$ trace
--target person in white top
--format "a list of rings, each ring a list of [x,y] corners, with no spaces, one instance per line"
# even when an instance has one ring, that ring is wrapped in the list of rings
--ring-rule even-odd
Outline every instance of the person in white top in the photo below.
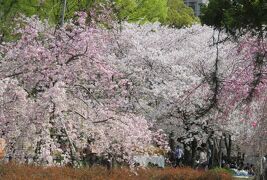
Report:
[[[265,155],[264,157],[263,155],[262,162],[261,168],[262,166],[261,171],[261,176],[263,177],[260,177],[264,180],[266,180],[267,178],[267,155]]]
[[[198,163],[199,163],[198,167],[201,168],[202,168],[206,169],[208,164],[208,160],[207,153],[203,148],[199,147],[198,150],[200,151],[199,156]]]
[[[1,138],[0,139],[0,159],[2,159],[5,155],[5,149],[6,143],[5,139]]]
[[[180,166],[181,166],[182,160],[182,156],[183,158],[184,153],[182,149],[179,145],[177,145],[175,151],[175,156],[176,162],[175,167]]]

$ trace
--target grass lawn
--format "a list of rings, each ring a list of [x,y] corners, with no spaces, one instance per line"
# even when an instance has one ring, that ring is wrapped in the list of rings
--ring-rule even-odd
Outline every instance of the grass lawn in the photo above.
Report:
[[[30,166],[14,164],[6,164],[4,165],[0,165],[0,179],[15,180],[15,179],[24,180],[70,180],[74,179],[81,180],[117,180],[147,180],[145,179],[154,180],[172,180],[176,179],[187,180],[233,180],[232,176],[228,173],[224,171],[213,170],[205,171],[196,170],[189,168],[166,168],[162,169],[154,168],[143,169],[139,169],[133,172],[126,168],[117,168],[109,171],[102,167],[85,168],[81,168],[77,169],[66,167],[50,167]]]

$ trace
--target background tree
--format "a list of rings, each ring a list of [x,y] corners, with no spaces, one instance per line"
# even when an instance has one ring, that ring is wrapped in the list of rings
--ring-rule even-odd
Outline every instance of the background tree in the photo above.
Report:
[[[217,29],[223,29],[232,36],[239,37],[244,34],[248,32],[252,33],[254,35],[263,36],[263,32],[267,30],[266,24],[267,22],[267,9],[266,0],[210,0],[208,4],[203,6],[201,16],[200,16],[202,23],[213,26]]]
[[[239,47],[239,51],[244,53],[245,66],[240,65],[240,71],[235,72],[239,75],[237,77],[224,85],[237,87],[237,82],[239,85],[239,89],[242,93],[239,96],[239,101],[246,100],[244,101],[250,103],[253,97],[259,97],[259,92],[265,91],[266,81],[265,72],[267,67],[266,60],[267,51],[266,38],[266,23],[267,15],[266,0],[253,0],[249,1],[237,0],[233,1],[227,0],[211,0],[208,5],[203,7],[201,18],[202,23],[213,26],[217,30],[226,32],[227,34],[220,42],[218,39],[218,43],[224,42],[225,40],[233,38],[238,41]]]
[[[184,144],[187,153],[185,158],[188,165],[193,165],[196,153],[196,148],[209,140],[216,151],[214,151],[214,159],[219,162],[223,135],[228,130],[235,137],[241,134],[239,126],[240,119],[242,112],[235,116],[231,116],[235,110],[234,105],[229,103],[227,97],[233,92],[232,87],[225,89],[223,84],[219,87],[216,93],[216,105],[214,105],[214,83],[213,72],[217,57],[216,53],[217,49],[213,44],[213,29],[206,26],[195,25],[189,28],[176,29],[163,26],[159,24],[148,24],[140,26],[126,23],[123,27],[121,32],[115,37],[111,54],[107,57],[125,74],[133,85],[130,91],[129,103],[124,110],[138,112],[154,122],[155,126],[162,128],[168,133],[174,132],[176,139],[178,138],[180,143]],[[223,51],[217,56],[221,59],[218,71],[219,81],[227,82],[231,79],[234,72],[239,68],[238,64],[242,63],[243,53],[237,53],[236,43],[232,42],[226,42],[218,47]],[[235,126],[229,126],[236,120]],[[247,120],[249,125],[253,120]],[[246,126],[246,129],[251,129],[251,126]],[[229,107],[232,111],[227,112]],[[236,94],[240,93],[235,89]]]
[[[198,18],[194,14],[193,10],[185,5],[182,0],[160,0],[162,1],[156,0],[128,0],[124,1],[120,0],[116,0],[115,2],[118,13],[118,17],[120,21],[139,22],[143,23],[146,22],[153,22],[158,21],[166,25],[170,25],[171,26],[180,28],[183,26],[193,25],[191,24],[198,22]]]
[[[244,138],[251,137],[246,141],[238,136],[242,149],[253,149],[254,153],[258,151],[254,148],[261,145],[260,141],[264,143],[264,139],[254,140],[255,134],[266,134],[266,120],[261,117],[264,113],[262,112],[265,107],[267,82],[266,74],[267,68],[267,40],[266,42],[267,7],[266,0],[210,0],[208,5],[202,9],[201,22],[208,25],[212,26],[217,30],[226,32],[228,34],[217,43],[222,43],[228,40],[234,40],[238,43],[239,49],[237,50],[243,54],[243,64],[238,65],[239,69],[233,73],[233,76],[230,81],[223,83],[226,91],[230,93],[232,97],[225,98],[230,104],[237,104],[226,111],[237,111],[242,112],[240,116],[242,124],[241,127],[244,133]],[[249,125],[253,127],[254,131],[246,131]],[[236,93],[230,92],[229,89],[235,89]],[[231,117],[235,116],[238,114],[232,113]],[[263,152],[258,152],[258,155],[262,155]]]
[[[61,20],[62,15],[61,15],[64,5],[63,1],[59,0],[12,0],[8,1],[2,0],[4,1],[0,1],[0,33],[2,36],[2,38],[7,40],[11,38],[12,29],[15,25],[14,22],[14,18],[19,17],[20,14],[22,14],[29,17],[35,15],[39,17],[42,20],[46,19],[50,23],[59,25]],[[64,15],[64,19],[68,20],[73,17],[76,11],[85,10],[92,4],[92,0],[75,0],[73,1],[66,1],[66,7]]]
[[[183,0],[168,0],[168,14],[166,19],[163,23],[171,26],[180,28],[184,26],[188,26],[193,24],[199,22],[199,19],[194,15],[194,11],[189,7],[184,4]]]
[[[115,6],[116,10],[118,13],[118,17],[119,21],[138,22],[142,23],[149,22],[161,21],[165,21],[167,14],[168,9],[166,0],[115,0]]]
[[[156,130],[150,130],[151,124],[142,115],[129,112],[120,111],[127,102],[125,97],[131,88],[126,77],[118,71],[105,59],[99,55],[106,53],[106,45],[110,39],[108,31],[86,24],[87,13],[82,12],[76,14],[78,18],[67,23],[61,28],[55,30],[54,26],[40,20],[36,17],[22,17],[18,22],[23,22],[23,26],[18,26],[16,32],[21,34],[16,42],[3,42],[0,47],[1,56],[0,77],[0,125],[0,135],[7,140],[7,151],[6,158],[26,163],[32,163],[48,165],[64,165],[68,163],[75,165],[79,164],[84,158],[84,152],[92,153],[99,157],[108,158],[113,158],[119,162],[132,163],[133,154],[146,152],[148,147],[155,145],[159,148],[168,150],[168,145],[164,139],[164,133]]]
[[[163,24],[178,27],[187,26],[199,21],[194,15],[192,10],[184,4],[182,0],[116,0],[112,1],[102,0],[75,0],[71,1],[53,0],[20,0],[22,1],[12,0],[8,1],[0,0],[0,34],[2,40],[8,40],[13,37],[12,35],[12,29],[15,25],[13,20],[21,14],[29,17],[36,14],[41,19],[47,19],[49,23],[61,25],[63,9],[64,11],[64,19],[67,20],[74,17],[74,13],[77,11],[87,11],[89,15],[88,22],[95,20],[106,27],[108,26],[104,23],[99,21],[105,21],[104,18],[111,18],[120,22],[125,21],[142,23],[159,21]],[[108,14],[104,12],[109,10],[113,8],[113,12]],[[103,18],[94,19],[97,15]]]

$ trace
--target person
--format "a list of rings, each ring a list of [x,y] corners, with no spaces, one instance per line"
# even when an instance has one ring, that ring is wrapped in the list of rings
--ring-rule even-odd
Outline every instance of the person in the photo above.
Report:
[[[247,163],[244,168],[244,170],[249,171],[250,167],[250,165],[251,164]]]
[[[259,178],[263,180],[267,179],[267,155],[266,155],[262,157],[262,161],[261,164],[262,162],[261,168],[262,166],[261,170],[260,174],[261,172],[261,177]]]
[[[244,168],[244,163],[242,162],[241,161],[238,167],[238,170],[243,170]]]
[[[267,178],[267,155],[265,155],[264,168],[264,172],[266,180]]]
[[[179,145],[177,145],[175,151],[175,161],[176,159],[175,167],[179,166],[180,167],[182,162],[182,158],[184,154],[183,150],[182,149]]]
[[[254,176],[255,174],[255,170],[253,169],[255,169],[253,164],[251,164],[248,170],[249,174],[249,175]]]
[[[5,149],[6,143],[5,139],[1,138],[0,139],[0,161],[3,157],[4,159],[5,153]]]

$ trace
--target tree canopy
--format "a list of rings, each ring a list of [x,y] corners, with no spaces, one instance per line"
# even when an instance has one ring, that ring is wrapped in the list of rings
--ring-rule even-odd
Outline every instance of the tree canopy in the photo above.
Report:
[[[194,14],[193,10],[190,7],[186,6],[182,0],[168,0],[168,15],[164,24],[165,24],[180,28],[180,27],[185,26],[191,25],[194,23],[198,22],[199,20]]]
[[[66,1],[66,11],[64,15],[66,20],[72,18],[76,11],[89,11],[96,7],[102,7],[106,6],[112,9],[113,13],[112,16],[115,15],[117,20],[121,21],[125,21],[139,23],[155,22],[158,21],[166,25],[170,25],[175,27],[179,27],[190,25],[198,21],[198,18],[195,17],[192,9],[186,6],[182,0],[116,0],[112,1],[102,0],[80,0],[78,1]],[[59,24],[61,18],[61,14],[63,6],[62,0],[12,0],[8,1],[0,0],[0,34],[5,34],[5,39],[9,39],[10,32],[14,24],[14,18],[18,16],[19,14],[23,14],[29,17],[33,15],[37,15],[41,19],[47,19],[51,23],[55,24]]]
[[[134,22],[138,21],[143,22],[166,21],[165,20],[167,16],[168,9],[166,0],[115,0],[116,6],[118,9],[118,18],[121,20],[125,20],[130,22]]]
[[[267,0],[210,0],[208,5],[204,6],[202,9],[201,22],[205,24],[213,26],[217,29],[225,29],[229,33],[234,36],[242,35],[249,31],[255,34],[261,33],[267,30],[267,25],[266,27],[267,19]]]

